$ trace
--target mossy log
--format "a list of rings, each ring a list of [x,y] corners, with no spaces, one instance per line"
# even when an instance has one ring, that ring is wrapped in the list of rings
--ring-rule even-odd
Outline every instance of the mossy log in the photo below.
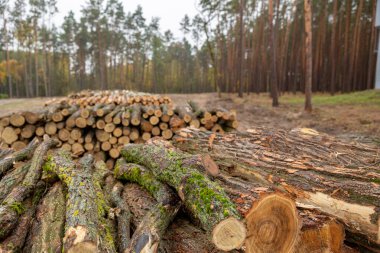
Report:
[[[210,180],[197,170],[187,164],[182,164],[183,156],[180,151],[172,149],[167,149],[164,145],[151,143],[150,145],[132,144],[124,146],[121,152],[128,162],[134,162],[143,165],[150,169],[155,177],[159,180],[166,183],[175,189],[183,202],[186,208],[200,223],[201,227],[210,233],[213,238],[225,237],[225,230],[231,231],[229,238],[225,238],[223,245],[215,245],[225,250],[230,250],[241,247],[246,237],[246,231],[244,223],[240,221],[241,217],[235,206],[220,186]]]
[[[62,239],[64,234],[65,214],[65,196],[61,182],[57,182],[52,186],[39,205],[36,212],[36,215],[30,230],[28,242],[24,249],[25,252],[35,253],[46,252],[62,252]]]
[[[148,211],[132,236],[130,244],[126,252],[134,252],[138,253],[143,252],[157,252],[160,241],[162,236],[180,208],[180,202],[173,190],[166,185],[157,180],[151,172],[142,166],[134,164],[129,164],[125,162],[124,158],[122,158],[117,161],[115,168],[115,177],[118,179],[137,183],[146,189],[151,195],[155,197],[158,203]]]
[[[13,166],[13,170],[9,171],[8,172],[0,181],[0,204],[12,190],[15,186],[22,182],[24,178],[30,167],[30,162],[29,162],[25,164],[17,164],[17,166]]]
[[[177,217],[168,228],[162,237],[159,247],[159,252],[164,253],[170,252],[171,253],[183,253],[206,252],[222,253],[222,251],[217,250],[209,239],[209,235],[199,228],[193,225],[182,217]],[[148,212],[157,205],[157,201],[145,190],[140,186],[136,184],[127,184],[124,188],[122,195],[123,201],[129,206],[132,215],[131,218],[132,225],[136,228],[141,222]]]
[[[9,236],[4,240],[0,243],[0,253],[6,253],[21,252],[22,248],[23,248],[27,238],[28,232],[29,232],[35,211],[32,201],[32,199],[27,199],[29,200],[24,201],[23,205],[24,211],[18,220],[17,225],[10,236]]]
[[[42,173],[42,165],[44,161],[44,158],[48,150],[56,145],[58,143],[52,139],[47,139],[39,145],[35,152],[31,161],[30,167],[21,184],[18,185],[12,189],[12,190],[2,202],[0,208],[0,239],[4,237],[9,234],[16,224],[17,220],[21,213],[20,209],[22,206],[22,202],[33,193],[37,186],[37,184],[41,177]]]
[[[1,160],[0,163],[0,178],[10,169],[15,162],[24,160],[32,156],[33,153],[39,144],[39,142],[37,138],[35,138],[29,143],[27,147],[21,150],[8,155]]]
[[[310,129],[300,129],[287,132],[257,128],[245,133],[233,133],[225,135],[199,131],[195,129],[184,129],[178,132],[173,143],[176,147],[193,154],[201,154],[207,151],[222,170],[233,176],[253,180],[261,180],[278,189],[294,196],[299,204],[310,206],[336,218],[345,225],[347,232],[347,240],[360,244],[372,249],[380,250],[380,180],[380,171],[377,165],[380,161],[379,148],[353,143],[344,143]]]
[[[0,159],[2,159],[10,154],[14,152],[15,151],[11,148],[0,148]]]
[[[93,169],[91,156],[86,156],[82,158],[78,168],[71,158],[69,154],[61,150],[57,153],[50,156],[44,168],[49,171],[55,172],[62,181],[66,185],[68,190],[66,208],[65,236],[63,237],[64,252],[77,252],[82,250],[86,252],[98,252],[98,233],[97,229],[98,221],[97,199],[96,194],[92,180],[92,171]]]

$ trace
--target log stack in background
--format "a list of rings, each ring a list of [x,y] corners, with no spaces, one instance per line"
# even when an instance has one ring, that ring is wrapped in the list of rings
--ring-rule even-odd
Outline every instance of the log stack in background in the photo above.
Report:
[[[154,137],[160,136],[167,140],[171,139],[176,130],[189,126],[216,132],[223,132],[237,127],[236,114],[221,108],[209,110],[201,108],[192,102],[185,106],[174,107],[170,97],[124,91],[85,91],[62,98],[50,100],[44,109],[38,112],[29,112],[15,113],[0,119],[1,144],[3,148],[12,148],[17,151],[23,148],[35,137],[41,138],[45,134],[59,142],[58,147],[62,147],[79,157],[85,153],[93,153],[98,159],[107,160],[110,169],[119,155],[122,146],[129,143],[142,143]]]

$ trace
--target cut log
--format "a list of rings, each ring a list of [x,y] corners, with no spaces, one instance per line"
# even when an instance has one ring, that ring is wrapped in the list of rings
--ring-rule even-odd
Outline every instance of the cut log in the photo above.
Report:
[[[25,120],[24,116],[23,116],[20,114],[13,114],[10,118],[10,124],[16,127],[20,127],[24,125],[25,124]]]
[[[0,161],[0,177],[6,173],[12,166],[15,162],[24,160],[32,156],[32,155],[39,144],[39,143],[38,139],[33,139],[25,149],[15,152],[7,156]]]
[[[212,234],[213,238],[222,238],[228,229],[230,232],[228,238],[224,238],[223,243],[215,245],[222,250],[230,250],[241,247],[246,237],[246,232],[244,224],[240,220],[241,218],[235,206],[221,188],[192,167],[182,163],[183,156],[180,151],[167,149],[161,144],[153,144],[147,145],[128,144],[124,147],[121,152],[128,162],[134,162],[145,166],[150,169],[156,178],[161,181],[166,183],[175,189],[184,203],[188,211],[199,221],[202,228]],[[219,240],[213,241],[218,244]]]
[[[58,183],[54,184],[38,206],[35,219],[31,228],[29,237],[28,244],[25,248],[26,252],[36,253],[45,252],[62,252],[62,240],[64,232],[65,214],[65,197],[62,185],[59,181]]]
[[[36,128],[34,125],[31,125],[29,124],[27,125],[23,128],[21,132],[21,136],[26,139],[32,138],[35,132]]]
[[[257,128],[247,133],[236,133],[223,136],[209,132],[203,132],[193,129],[182,129],[175,138],[174,145],[185,151],[195,154],[206,152],[221,166],[237,177],[263,180],[281,190],[292,194],[300,204],[312,206],[331,216],[335,217],[344,224],[347,231],[347,240],[367,247],[371,249],[380,249],[380,221],[379,217],[380,203],[380,188],[378,182],[380,178],[379,168],[375,166],[379,161],[379,150],[372,147],[353,143],[349,144],[337,141],[330,137],[309,129],[299,129],[287,133],[283,131],[275,131]]]
[[[11,144],[17,141],[18,137],[17,133],[16,133],[14,128],[10,127],[6,127],[3,131],[1,136],[3,141],[7,144]]]
[[[184,120],[186,123],[190,123],[194,116],[192,110],[193,109],[189,106],[177,106],[175,110],[178,114],[180,118]]]
[[[30,168],[21,184],[18,185],[9,193],[0,206],[0,239],[5,238],[5,236],[9,234],[16,224],[18,218],[22,212],[19,211],[22,209],[22,203],[35,189],[39,180],[40,180],[42,173],[42,166],[44,157],[48,150],[53,147],[57,144],[55,140],[51,139],[48,139],[41,143],[34,153],[31,163]]]
[[[136,104],[132,106],[131,119],[131,124],[134,126],[136,126],[140,125],[141,119],[141,106],[140,106]]]

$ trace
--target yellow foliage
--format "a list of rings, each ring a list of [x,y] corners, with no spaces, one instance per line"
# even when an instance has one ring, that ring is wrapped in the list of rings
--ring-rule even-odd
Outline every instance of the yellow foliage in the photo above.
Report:
[[[8,65],[9,63],[9,71],[13,81],[16,82],[22,81],[23,65],[16,60],[12,60],[14,59],[10,60],[9,59]],[[0,64],[0,84],[4,85],[5,84],[7,83],[7,61],[2,61]]]

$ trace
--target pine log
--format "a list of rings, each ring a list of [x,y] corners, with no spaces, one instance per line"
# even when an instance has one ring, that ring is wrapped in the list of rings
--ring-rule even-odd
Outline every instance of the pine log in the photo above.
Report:
[[[193,109],[189,106],[177,106],[175,110],[178,114],[180,118],[184,120],[186,123],[190,123],[191,121],[194,117],[192,110]]]
[[[246,237],[246,231],[245,226],[240,220],[241,218],[233,203],[219,186],[205,177],[195,169],[190,166],[181,163],[183,157],[179,150],[168,150],[161,144],[142,145],[136,144],[129,144],[123,147],[121,152],[128,162],[134,162],[140,164],[149,168],[157,179],[168,184],[175,189],[189,212],[199,221],[202,228],[212,234],[213,240],[217,247],[224,250],[230,250],[241,247]],[[231,233],[229,238],[224,237],[226,230],[230,230]],[[218,240],[223,237],[222,241]]]
[[[7,144],[11,144],[15,142],[18,138],[18,137],[17,133],[16,133],[14,128],[10,127],[6,127],[2,132],[1,139]]]
[[[10,120],[10,124],[16,127],[20,127],[24,125],[25,124],[25,120],[24,116],[20,115],[22,114],[15,114],[11,115]]]
[[[6,149],[1,148],[0,151],[0,159],[4,159],[4,157],[6,157],[12,153],[14,152],[14,150],[10,148],[4,148]]]
[[[62,240],[64,233],[65,211],[65,196],[63,190],[62,184],[59,182],[52,186],[39,205],[37,209],[36,216],[30,231],[28,245],[24,248],[25,252],[37,253],[44,252],[62,252]]]
[[[217,250],[214,245],[210,242],[209,237],[204,231],[194,226],[189,222],[183,218],[177,217],[166,231],[162,238],[159,248],[159,252],[183,253],[206,252],[210,252],[221,253],[221,251]],[[131,221],[135,228],[140,224],[142,220],[146,215],[157,203],[151,195],[145,190],[136,184],[127,184],[124,188],[122,196],[124,201],[130,208],[132,216]]]
[[[41,177],[42,173],[42,165],[44,161],[44,157],[49,149],[53,147],[57,144],[55,140],[51,139],[48,139],[41,143],[34,153],[29,170],[25,176],[21,184],[18,185],[9,193],[0,206],[0,239],[4,238],[5,236],[9,234],[16,224],[17,220],[21,213],[20,210],[22,203],[26,198],[30,196],[32,192],[36,189],[37,184]]]
[[[29,125],[24,126],[24,128],[23,128],[21,133],[21,137],[27,139],[32,138],[35,132],[36,127],[33,125],[27,124]]]
[[[141,106],[140,106],[136,104],[132,106],[131,119],[131,124],[134,126],[136,126],[140,125],[141,119]]]
[[[27,163],[20,166],[14,166],[13,170],[10,171],[1,179],[0,184],[0,204],[12,190],[15,186],[22,182],[24,178],[30,167],[30,163]]]
[[[33,203],[31,199],[27,199],[29,200],[24,201],[23,205],[24,209],[22,214],[18,220],[17,225],[10,236],[8,237],[0,243],[0,253],[7,253],[20,252],[24,246],[33,218],[35,211],[35,203]]]
[[[112,201],[115,207],[115,213],[117,220],[118,242],[118,246],[119,252],[125,252],[130,244],[131,232],[130,224],[131,220],[131,214],[130,210],[128,206],[122,198],[121,195],[124,188],[123,184],[117,183],[113,186],[111,195]]]
[[[235,176],[250,179],[261,179],[283,191],[288,192],[294,196],[299,204],[312,206],[331,216],[335,217],[346,226],[347,240],[378,251],[380,247],[380,221],[379,216],[380,204],[379,169],[376,165],[379,161],[379,150],[373,147],[352,143],[344,143],[309,129],[301,129],[288,132],[256,128],[248,133],[236,133],[223,136],[209,132],[203,132],[193,129],[182,129],[174,139],[174,145],[183,150],[195,154],[206,152],[219,164]]]
[[[24,160],[31,156],[32,155],[39,144],[39,143],[38,139],[33,139],[25,149],[15,152],[7,156],[0,161],[0,178],[10,169],[15,162]]]
[[[78,169],[69,154],[61,150],[49,156],[47,161],[44,166],[44,170],[56,173],[61,180],[68,188],[68,194],[66,206],[66,213],[65,232],[63,240],[63,246],[64,252],[98,252],[98,208],[97,204],[98,202],[94,185],[92,179],[93,161],[91,156],[86,156],[81,159]]]

